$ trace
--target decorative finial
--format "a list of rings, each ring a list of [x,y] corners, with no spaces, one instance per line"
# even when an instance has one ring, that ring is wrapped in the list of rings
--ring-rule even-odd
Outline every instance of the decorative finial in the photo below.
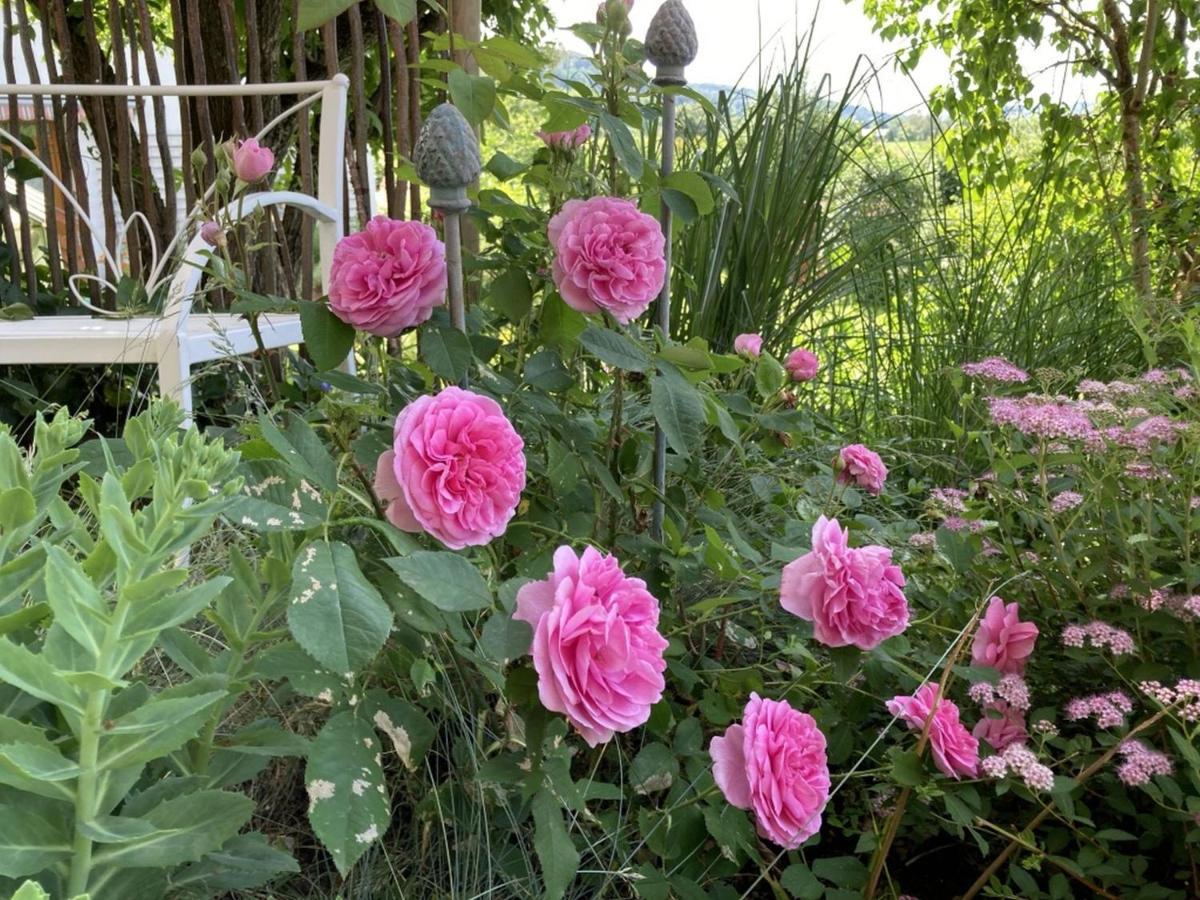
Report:
[[[693,20],[681,0],[665,0],[651,20],[644,43],[647,57],[656,67],[655,83],[661,85],[686,85],[684,70],[696,57],[698,50],[698,41]]]
[[[414,152],[414,162],[418,175],[430,188],[429,206],[452,213],[465,211],[470,205],[465,189],[478,178],[482,169],[478,140],[468,121],[451,103],[443,103],[432,111],[422,126]]]

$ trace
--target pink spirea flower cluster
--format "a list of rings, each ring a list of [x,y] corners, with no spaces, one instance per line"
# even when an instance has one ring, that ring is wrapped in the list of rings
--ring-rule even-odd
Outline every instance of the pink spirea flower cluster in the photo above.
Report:
[[[330,309],[340,319],[358,330],[384,337],[394,337],[403,330],[429,320],[434,308],[444,302],[447,285],[447,272],[444,246],[432,228],[418,221],[400,221],[376,215],[360,233],[344,237],[335,248],[328,287]]]
[[[993,397],[986,398],[993,423],[1012,427],[1024,434],[1046,440],[1074,440],[1092,444],[1099,443],[1099,434],[1088,415],[1068,400],[1031,395],[1019,398]]]
[[[1152,590],[1147,594],[1136,597],[1135,601],[1140,607],[1149,612],[1154,612],[1162,610],[1175,617],[1184,621],[1200,619],[1200,595],[1188,595],[1157,588]]]
[[[1050,505],[1051,512],[1057,515],[1076,508],[1082,504],[1084,499],[1080,493],[1067,490],[1059,493],[1052,498]]]
[[[952,532],[959,532],[978,533],[986,529],[987,525],[984,521],[977,519],[966,519],[960,516],[953,515],[947,517],[942,521],[941,526],[945,529]]]
[[[815,639],[827,646],[837,647],[852,645],[864,650],[872,649],[884,640],[903,632],[908,625],[909,609],[903,590],[905,580],[899,567],[891,563],[891,549],[878,546],[849,548],[847,532],[836,521],[821,516],[812,528],[812,550],[783,567],[780,603],[788,612],[813,623]]]
[[[907,543],[912,547],[922,549],[928,549],[936,546],[936,532],[918,532],[909,536]]]
[[[526,468],[522,441],[496,400],[451,386],[436,395],[420,397],[402,410],[395,421],[393,448],[380,456],[374,485],[379,499],[387,504],[386,516],[396,527],[406,531],[426,531],[452,549],[485,544],[503,533],[515,512],[526,482]]]
[[[621,198],[600,196],[586,200],[570,199],[550,221],[548,231],[550,242],[555,251],[552,274],[560,295],[569,306],[583,313],[607,312],[621,324],[627,324],[643,313],[662,288],[666,270],[664,254],[665,239],[658,220],[640,211],[634,203]]]
[[[972,663],[977,666],[990,667],[1004,673],[1022,673],[1034,648],[1038,634],[1037,624],[1019,619],[1019,604],[1015,602],[1006,604],[999,596],[991,598],[984,615],[980,620],[972,646]]]
[[[966,512],[966,500],[969,496],[967,491],[961,489],[949,487],[932,488],[929,495],[932,504],[940,509],[948,512],[961,513]]]
[[[1121,689],[1109,692],[1096,694],[1084,697],[1075,698],[1068,702],[1065,709],[1066,718],[1070,721],[1079,721],[1093,716],[1099,728],[1114,728],[1124,724],[1125,716],[1133,710],[1132,699]]]
[[[1067,625],[1061,633],[1061,640],[1065,647],[1082,648],[1089,645],[1097,649],[1106,649],[1117,657],[1135,652],[1135,643],[1133,637],[1126,631],[1102,621],[1094,621],[1085,625]]]
[[[961,371],[971,377],[978,377],[993,381],[1007,383],[1026,383],[1029,379],[1029,374],[1002,357],[993,356],[974,363],[966,363],[961,366]]]
[[[574,151],[584,144],[593,135],[589,124],[585,123],[572,130],[555,132],[538,131],[537,135],[549,148],[567,151]]]
[[[1053,771],[1039,761],[1035,755],[1022,741],[1007,744],[999,754],[983,760],[980,768],[986,776],[998,779],[1010,774],[1020,778],[1032,790],[1044,792],[1052,789],[1054,781]]]
[[[805,348],[795,348],[788,355],[785,361],[784,366],[787,373],[792,380],[798,382],[805,382],[813,380],[819,372],[819,360],[816,354]]]
[[[1124,740],[1120,746],[1119,751],[1124,760],[1117,768],[1117,777],[1128,786],[1139,786],[1147,784],[1153,776],[1171,774],[1173,766],[1169,757],[1138,740]]]
[[[761,335],[756,333],[743,333],[735,337],[733,344],[734,351],[739,355],[752,359],[756,359],[760,356],[762,351],[763,339]]]
[[[943,774],[956,779],[976,776],[979,762],[978,740],[960,723],[958,706],[947,698],[936,699],[939,689],[935,683],[926,683],[913,695],[897,695],[886,703],[888,711],[905,722],[911,730],[920,732],[932,715],[929,731],[929,743],[936,766]]]
[[[861,444],[851,444],[839,450],[837,479],[840,483],[856,485],[873,494],[877,495],[882,492],[888,475],[888,469],[878,454]]]
[[[820,829],[822,812],[828,801],[831,783],[828,769],[825,738],[812,717],[791,707],[787,702],[764,699],[752,692],[740,723],[730,726],[724,734],[713,738],[709,747],[715,781],[729,803],[738,808],[752,811],[759,834],[786,849],[795,849]]]
[[[1104,435],[1116,444],[1143,453],[1148,453],[1157,445],[1172,446],[1178,439],[1185,427],[1164,415],[1148,416],[1133,427],[1121,427],[1117,426],[1105,430]]]
[[[1166,686],[1157,681],[1144,681],[1139,683],[1138,689],[1164,706],[1179,705],[1178,714],[1183,721],[1194,722],[1200,721],[1200,680],[1190,679],[1181,679],[1172,687]]]
[[[995,688],[996,695],[1015,709],[1022,711],[1027,711],[1031,705],[1029,689],[1027,684],[1022,676],[1013,671],[1002,676]]]
[[[549,710],[562,713],[591,747],[644,724],[663,693],[666,641],[658,631],[659,604],[641,579],[625,576],[615,558],[588,547],[579,555],[566,546],[556,549],[548,578],[525,585],[517,592],[515,619],[529,623],[533,629],[532,651],[541,703]]]

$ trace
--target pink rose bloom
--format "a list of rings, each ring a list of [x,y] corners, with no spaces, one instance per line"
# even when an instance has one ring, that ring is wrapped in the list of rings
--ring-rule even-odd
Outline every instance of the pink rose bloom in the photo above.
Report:
[[[417,221],[400,221],[376,215],[360,233],[344,237],[335,247],[328,289],[330,308],[338,318],[359,330],[383,337],[394,337],[406,328],[421,324],[431,316],[433,308],[443,303],[447,285],[444,245],[429,226]]]
[[[819,369],[819,358],[811,351],[804,348],[796,348],[790,352],[785,362],[785,368],[792,380],[799,382],[809,381],[815,378]]]
[[[590,126],[585,123],[573,130],[556,132],[537,131],[537,135],[548,147],[565,150],[572,151],[583,145],[590,137],[592,133]]]
[[[665,650],[668,643],[658,632],[659,604],[641,579],[624,576],[617,559],[588,546],[579,557],[569,546],[556,549],[548,578],[525,585],[517,592],[515,618],[529,623],[534,631],[532,650],[540,700],[547,709],[564,714],[591,747],[610,740],[615,733],[629,731],[645,723],[664,690]]]
[[[978,769],[978,740],[959,722],[959,711],[956,704],[945,698],[940,699],[933,711],[934,699],[938,691],[938,684],[926,683],[913,696],[899,695],[886,703],[888,711],[906,722],[910,730],[922,731],[932,712],[933,718],[929,731],[929,743],[937,767],[944,774],[957,780],[960,776],[976,777]]]
[[[1036,623],[1019,621],[1019,606],[1017,602],[1006,604],[1000,597],[992,597],[985,614],[979,624],[972,647],[972,665],[991,667],[1003,673],[1022,673],[1034,647],[1039,631]]]
[[[786,849],[796,849],[820,829],[822,812],[828,801],[831,783],[827,762],[825,738],[810,715],[796,710],[784,701],[765,700],[752,693],[740,724],[731,725],[723,735],[712,738],[709,750],[713,763],[714,779],[730,805],[753,811],[759,834]]]
[[[761,354],[763,342],[762,336],[755,333],[745,333],[737,336],[733,343],[734,350],[737,354],[754,359],[758,358]]]
[[[882,492],[888,473],[888,469],[878,454],[861,444],[854,444],[844,447],[839,454],[841,467],[838,473],[838,481],[847,484],[855,484],[876,495]]]
[[[215,247],[224,242],[224,232],[219,223],[213,220],[207,220],[201,226],[199,230],[199,236],[208,244]]]
[[[273,168],[275,160],[273,152],[267,147],[261,146],[256,139],[251,138],[239,143],[232,155],[232,165],[235,175],[243,182],[252,183],[266,176]]]
[[[821,516],[812,528],[812,551],[784,566],[781,585],[781,604],[788,612],[813,623],[815,639],[829,647],[854,646],[868,651],[886,639],[902,633],[908,625],[909,611],[902,589],[906,581],[899,567],[891,563],[891,549],[877,546],[849,548],[847,534],[836,521]]]
[[[376,485],[379,498],[389,502],[387,518],[399,529],[412,532],[427,531],[451,549],[485,544],[504,532],[517,507],[525,483],[526,467],[522,440],[494,399],[451,386],[434,396],[424,395],[402,409],[395,422],[393,451],[380,457],[380,466],[391,463],[392,477],[377,470]]]
[[[569,306],[583,313],[609,312],[620,324],[627,324],[642,313],[658,295],[664,282],[666,268],[664,256],[665,240],[658,220],[641,212],[628,200],[601,196],[582,201],[570,199],[550,221],[548,234],[555,251],[552,274],[561,296]]]
[[[978,739],[985,741],[998,753],[1011,744],[1027,741],[1029,737],[1023,712],[1004,701],[997,701],[985,706],[983,716],[976,724],[971,733]]]

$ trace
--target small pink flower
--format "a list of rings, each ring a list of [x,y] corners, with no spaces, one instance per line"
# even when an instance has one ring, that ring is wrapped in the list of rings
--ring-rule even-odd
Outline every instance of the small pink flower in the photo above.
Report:
[[[331,309],[338,318],[359,330],[384,337],[394,337],[406,328],[421,324],[431,316],[433,308],[443,304],[447,283],[444,245],[429,226],[417,221],[400,221],[376,215],[360,233],[344,237],[335,248],[328,291]]]
[[[996,752],[1001,751],[1010,744],[1027,741],[1029,736],[1023,712],[1002,700],[985,706],[983,717],[976,724],[972,733],[978,739],[986,741]]]
[[[963,373],[969,376],[982,378],[998,382],[1015,383],[1023,383],[1028,381],[1030,375],[1002,357],[989,357],[977,362],[964,364],[960,367]]]
[[[802,382],[810,381],[815,378],[819,370],[819,360],[815,353],[805,348],[795,348],[789,354],[785,362],[785,369],[793,381]]]
[[[747,358],[756,359],[761,355],[763,340],[762,335],[755,333],[745,333],[737,336],[733,343],[733,348],[736,353]]]
[[[208,244],[214,247],[222,245],[225,240],[224,231],[218,222],[211,220],[207,220],[201,226],[199,230],[199,236]]]
[[[235,175],[243,182],[252,183],[266,176],[273,168],[275,160],[273,152],[267,147],[261,146],[256,139],[250,138],[239,143],[232,155],[232,165]]]
[[[815,639],[830,647],[853,646],[869,651],[885,639],[903,633],[908,624],[909,610],[903,591],[905,580],[899,567],[891,563],[891,550],[877,545],[850,549],[847,534],[836,521],[821,516],[812,528],[812,551],[784,566],[781,585],[781,604],[788,612],[813,623]]]
[[[878,454],[861,444],[854,444],[843,447],[839,453],[840,468],[837,475],[838,481],[847,484],[855,484],[873,494],[877,495],[882,492],[888,473],[888,469]]]
[[[980,621],[972,648],[972,665],[991,667],[1003,673],[1022,673],[1034,647],[1038,634],[1037,624],[1019,621],[1019,606],[1016,602],[1006,605],[1002,598],[992,596],[985,614]]]
[[[390,501],[386,517],[397,527],[406,531],[426,531],[452,549],[485,544],[504,532],[516,509],[525,484],[526,466],[522,440],[494,399],[451,386],[434,396],[422,396],[403,409],[396,419],[391,464],[393,477],[376,472],[376,486],[381,500]],[[389,462],[386,452],[379,463]]]
[[[665,278],[665,239],[658,220],[641,212],[629,200],[602,196],[584,200],[569,200],[550,221],[548,235],[556,253],[551,270],[560,295],[568,305],[583,313],[609,312],[620,324],[626,324],[643,313],[660,292]]]
[[[937,684],[927,682],[913,695],[897,695],[886,704],[891,714],[904,720],[911,730],[921,732],[932,713],[932,722],[929,729],[929,745],[938,769],[949,777],[957,779],[961,776],[976,777],[979,762],[978,741],[959,721],[959,711],[956,704],[945,698],[938,700],[935,708],[934,701],[939,689]]]
[[[589,124],[585,123],[572,130],[556,132],[537,131],[537,135],[548,147],[566,151],[574,151],[584,144],[591,137],[592,131]]]
[[[712,759],[714,779],[729,803],[738,808],[753,811],[759,834],[785,848],[794,850],[820,829],[822,812],[828,801],[831,783],[828,769],[825,738],[812,717],[793,708],[785,701],[766,700],[752,693],[740,724],[731,725],[725,733],[712,739],[709,750]]]
[[[589,745],[595,746],[645,723],[664,690],[665,650],[668,643],[658,632],[659,604],[641,579],[625,576],[616,558],[587,547],[580,556],[566,546],[557,549],[553,558],[553,570],[546,579],[527,584],[518,591],[515,618],[529,623],[534,629],[532,648],[540,700],[547,709],[564,714]]]

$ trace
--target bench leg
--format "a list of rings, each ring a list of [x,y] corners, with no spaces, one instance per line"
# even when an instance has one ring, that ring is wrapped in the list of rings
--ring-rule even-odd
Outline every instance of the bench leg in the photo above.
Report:
[[[190,365],[178,343],[173,341],[163,353],[160,359],[158,369],[161,397],[172,399],[181,406],[185,417],[184,426],[189,428],[192,423],[193,403]]]

